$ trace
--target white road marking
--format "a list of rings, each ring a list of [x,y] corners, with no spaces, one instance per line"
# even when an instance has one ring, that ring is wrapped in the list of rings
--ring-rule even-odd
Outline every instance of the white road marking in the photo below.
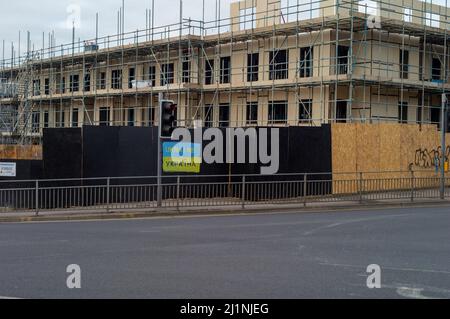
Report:
[[[302,235],[307,236],[308,236],[313,234],[319,231],[334,228],[341,226],[355,223],[368,222],[374,221],[383,220],[387,218],[400,217],[407,217],[411,216],[407,213],[403,213],[405,214],[385,215],[374,217],[362,218],[339,222],[326,225],[316,228],[306,232]]]
[[[427,269],[406,268],[394,267],[387,267],[383,266],[382,269],[389,270],[397,271],[414,272],[430,273],[450,275],[450,271],[441,270]],[[353,268],[366,269],[367,266],[354,265],[344,264],[329,263],[321,262],[320,265],[327,266],[340,267]]]
[[[399,295],[402,297],[412,299],[434,299],[425,296],[422,294],[424,290],[424,289],[419,288],[399,287],[398,287],[396,291],[398,295]]]
[[[12,297],[0,296],[0,300],[19,300],[22,298]]]

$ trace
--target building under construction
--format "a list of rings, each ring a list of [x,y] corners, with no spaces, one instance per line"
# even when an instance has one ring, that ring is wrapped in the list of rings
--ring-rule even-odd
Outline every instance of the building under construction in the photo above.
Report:
[[[56,46],[51,38],[48,47],[37,51],[28,49],[25,55],[6,59],[0,65],[0,85],[1,131],[3,143],[40,144],[42,129],[50,127],[79,127],[83,125],[122,126],[156,126],[158,122],[158,98],[161,93],[178,104],[177,115],[178,126],[233,127],[258,126],[318,126],[329,123],[379,123],[440,124],[443,112],[442,95],[450,92],[447,34],[449,27],[449,9],[445,3],[437,4],[415,0],[354,1],[350,0],[245,0],[231,3],[229,16],[211,21],[184,19],[181,12],[179,23],[165,26],[154,26],[150,14],[145,30],[126,33],[119,27],[116,35]]]

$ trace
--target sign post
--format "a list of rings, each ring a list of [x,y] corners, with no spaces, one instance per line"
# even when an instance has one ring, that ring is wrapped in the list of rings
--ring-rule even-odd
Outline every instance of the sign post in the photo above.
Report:
[[[440,196],[443,201],[445,198],[445,174],[446,152],[446,110],[447,98],[445,92],[442,96],[441,122],[441,150],[442,152],[440,162],[441,162],[440,169],[441,176],[440,183]]]
[[[159,108],[160,118],[158,126],[158,155],[157,176],[157,206],[158,208],[162,207],[162,136],[161,138],[162,132],[162,123],[161,119],[162,109],[162,104],[164,97],[163,93],[159,93]]]
[[[159,114],[158,137],[158,152],[157,185],[157,206],[158,208],[162,207],[162,171],[163,155],[162,144],[164,139],[170,139],[173,131],[176,125],[176,104],[172,101],[164,99],[164,94],[160,92],[159,97]]]

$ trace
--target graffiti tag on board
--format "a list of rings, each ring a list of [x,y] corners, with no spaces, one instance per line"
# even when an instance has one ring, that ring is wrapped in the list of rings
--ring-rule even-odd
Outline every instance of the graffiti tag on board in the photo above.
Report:
[[[442,150],[443,148],[439,147],[436,149],[429,150],[426,148],[416,150],[414,164],[411,164],[411,166],[415,166],[423,169],[439,167],[441,166]],[[448,161],[450,157],[450,146],[447,146],[445,153],[445,161]]]

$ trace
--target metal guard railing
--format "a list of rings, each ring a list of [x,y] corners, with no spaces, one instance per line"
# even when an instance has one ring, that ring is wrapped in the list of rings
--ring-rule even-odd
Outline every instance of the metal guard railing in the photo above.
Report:
[[[282,174],[270,176],[250,175],[210,176],[176,176],[164,177],[161,187],[162,199],[161,206],[158,206],[158,192],[157,177],[133,177],[22,181],[0,181],[0,213],[20,213],[53,211],[57,212],[74,211],[106,211],[152,209],[176,209],[202,207],[228,207],[247,208],[265,205],[278,205],[289,204],[303,206],[314,203],[371,202],[395,200],[410,201],[425,199],[441,199],[442,195],[440,191],[441,177],[433,171],[417,172],[340,173],[294,174]],[[444,198],[450,198],[450,175],[445,180],[445,191]]]

